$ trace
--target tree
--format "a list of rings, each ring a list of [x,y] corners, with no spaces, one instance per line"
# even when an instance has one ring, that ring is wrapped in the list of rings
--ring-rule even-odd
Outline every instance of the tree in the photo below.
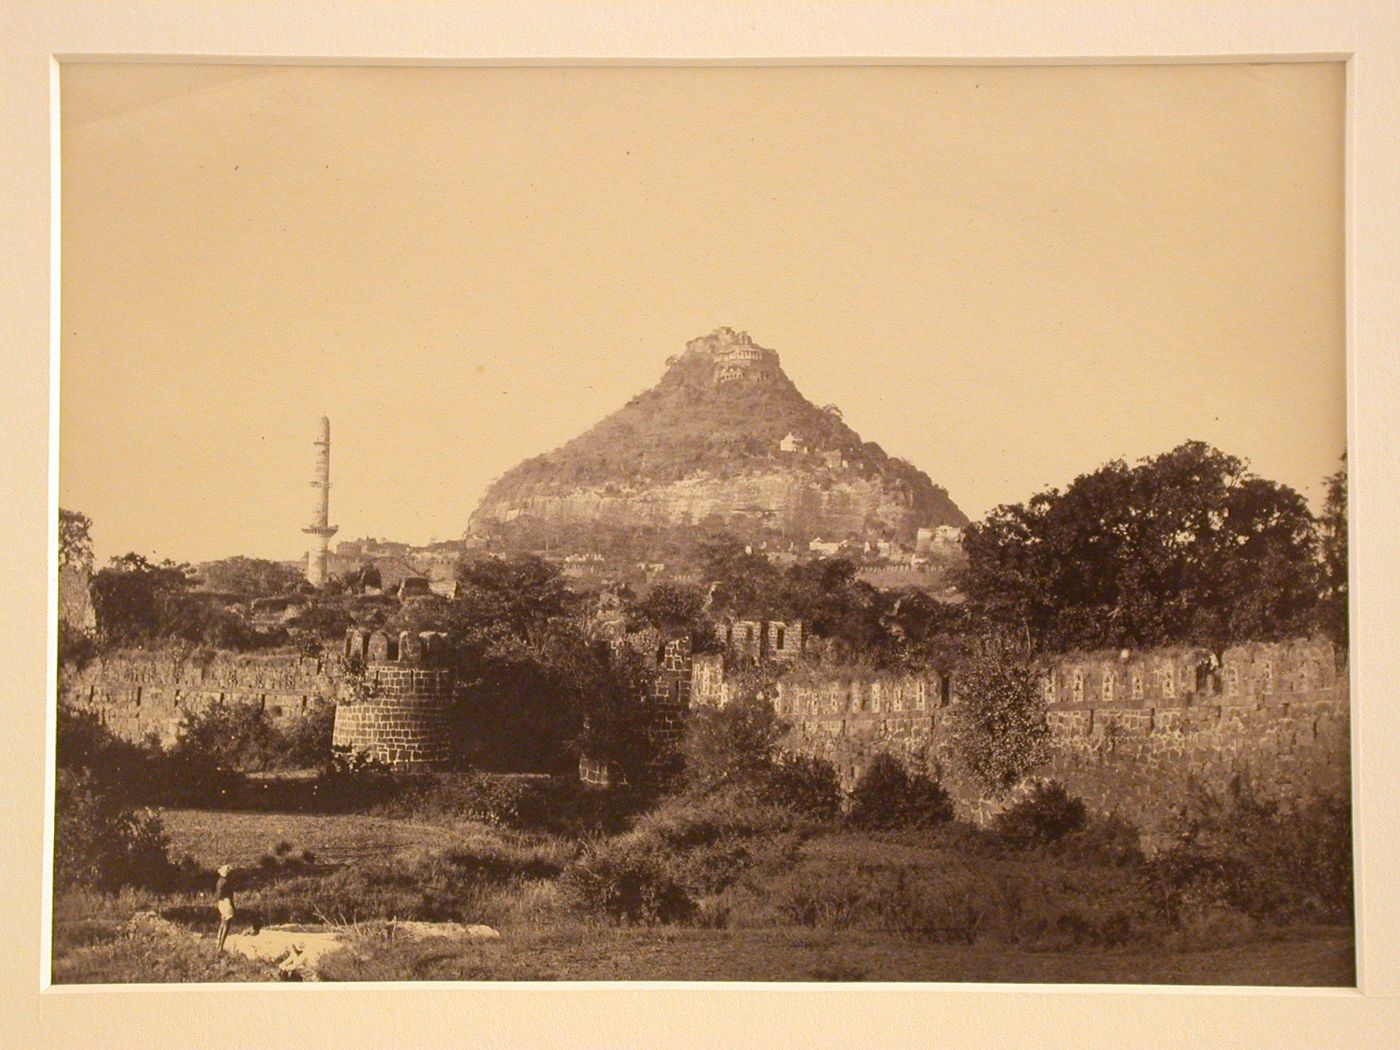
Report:
[[[882,627],[889,636],[892,655],[906,666],[933,667],[947,672],[954,664],[960,647],[964,621],[963,611],[960,606],[946,605],[929,596],[925,591],[915,590],[883,595],[888,604],[881,618]]]
[[[952,737],[964,765],[984,787],[994,792],[1003,791],[1047,759],[1049,734],[1044,697],[1039,688],[1039,676],[1026,650],[1020,643],[989,635],[970,644],[958,672],[957,702],[951,707]]]
[[[264,559],[236,556],[199,565],[199,573],[208,590],[231,593],[245,599],[283,595],[300,590],[305,583],[303,575],[288,565]]]
[[[722,534],[713,537],[703,544],[699,554],[702,576],[711,586],[711,605],[714,610],[744,617],[766,617],[776,615],[782,611],[783,575],[763,554],[752,552],[732,536]]]
[[[93,552],[90,534],[92,523],[87,516],[79,512],[59,509],[59,563],[61,567],[73,567],[85,573],[91,571],[93,560]]]
[[[1347,646],[1349,637],[1348,586],[1348,478],[1346,457],[1343,453],[1341,467],[1327,479],[1327,492],[1324,510],[1319,523],[1321,563],[1321,580],[1318,623],[1321,630],[1340,645]]]
[[[461,616],[477,625],[500,624],[522,641],[526,641],[546,623],[571,611],[577,604],[558,568],[532,554],[507,558],[493,556],[463,562],[457,568],[457,579],[460,585],[457,601]]]
[[[632,611],[634,620],[653,627],[667,637],[685,636],[689,638],[693,652],[713,651],[719,646],[712,625],[706,613],[704,596],[696,587],[675,583],[661,583],[651,589],[646,598],[634,605]]]
[[[578,730],[572,749],[621,768],[629,783],[642,785],[669,774],[673,758],[659,730],[662,712],[646,698],[651,675],[638,654],[624,647],[615,653],[598,644],[586,647],[574,646],[568,661],[555,663],[553,680],[567,702],[567,710],[577,718]]]
[[[1033,641],[1046,646],[1088,648],[1186,643],[1220,647],[1240,639],[1276,639],[1308,629],[1316,600],[1315,527],[1303,497],[1291,488],[1250,475],[1244,462],[1197,441],[1132,466],[1117,460],[1075,480],[1066,490],[1041,491],[1024,504],[1001,506],[963,532],[968,563],[960,581],[976,615],[993,624],[1027,633]]]
[[[110,565],[94,574],[91,586],[99,633],[106,641],[119,644],[131,643],[164,636],[181,635],[190,624],[182,614],[188,608],[183,601],[193,581],[193,574],[188,566],[167,560],[155,564],[136,552],[112,558]]]
[[[440,650],[456,674],[461,701],[453,715],[458,752],[475,764],[496,770],[565,772],[576,765],[580,749],[601,760],[619,762],[634,778],[644,774],[653,756],[655,708],[646,702],[647,673],[636,654],[625,648],[617,652],[590,635],[582,604],[556,568],[534,556],[492,557],[465,563],[458,568],[459,589],[456,598],[425,597],[406,602],[386,625],[386,630],[439,631],[447,635]]]
[[[131,553],[112,559],[109,566],[92,575],[91,591],[100,639],[107,645],[135,645],[169,638],[229,649],[251,649],[279,642],[285,637],[282,633],[261,634],[237,613],[189,590],[196,581],[191,567],[166,560],[155,564],[139,554]]]

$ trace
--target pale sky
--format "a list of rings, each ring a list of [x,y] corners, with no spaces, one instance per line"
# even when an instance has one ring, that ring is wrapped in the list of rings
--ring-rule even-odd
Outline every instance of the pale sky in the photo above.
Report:
[[[316,419],[333,421],[331,519],[344,539],[369,535],[415,542],[458,537],[489,482],[521,459],[559,446],[654,382],[686,340],[727,324],[780,352],[784,369],[813,403],[836,402],[857,432],[927,472],[973,518],[1120,457],[1135,459],[1199,438],[1249,460],[1256,473],[1298,487],[1316,506],[1345,446],[1343,230],[1343,68],[1340,64],[1112,67],[440,68],[63,65],[60,504],[91,516],[99,560],[130,550],[191,561],[238,554],[290,559],[303,553]]]

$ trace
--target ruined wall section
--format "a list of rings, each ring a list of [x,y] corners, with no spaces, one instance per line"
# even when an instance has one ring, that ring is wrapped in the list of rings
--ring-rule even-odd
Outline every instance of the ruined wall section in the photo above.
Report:
[[[727,705],[732,697],[732,690],[725,674],[724,657],[723,653],[702,653],[693,655],[690,703],[695,706],[721,708]]]
[[[334,702],[344,669],[335,657],[310,657],[295,653],[241,654],[204,650],[187,651],[162,649],[122,651],[99,656],[80,670],[64,667],[59,676],[59,701],[93,712],[114,734],[137,742],[154,733],[165,745],[174,742],[182,717],[214,703],[256,704],[274,721],[285,725],[309,714],[314,704]]]
[[[1346,671],[1329,642],[1299,641],[1286,643],[1253,643],[1229,648],[1218,663],[1206,650],[1168,649],[1123,655],[1115,653],[1070,654],[1053,658],[1042,680],[1050,732],[1050,758],[1032,777],[1059,780],[1096,813],[1118,815],[1151,830],[1187,802],[1194,782],[1219,794],[1243,777],[1263,796],[1287,804],[1319,795],[1346,793],[1349,785],[1349,695]],[[776,712],[789,726],[788,747],[832,761],[845,787],[853,785],[876,755],[887,752],[914,768],[937,774],[952,794],[960,816],[985,821],[1006,803],[991,799],[966,775],[952,740],[952,709],[957,699],[957,676],[825,672],[794,675],[780,681]],[[707,696],[719,692],[707,679]]]
[[[653,731],[657,742],[663,750],[678,748],[684,730],[685,716],[691,702],[693,678],[693,661],[689,637],[675,637],[665,641],[652,679],[650,702],[657,716]]]

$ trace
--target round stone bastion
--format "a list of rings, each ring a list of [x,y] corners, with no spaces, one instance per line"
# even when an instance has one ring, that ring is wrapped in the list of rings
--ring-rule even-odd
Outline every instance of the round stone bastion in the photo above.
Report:
[[[435,632],[390,634],[353,629],[347,633],[344,656],[348,673],[336,705],[332,743],[332,752],[348,757],[363,754],[402,772],[428,772],[447,768],[452,758],[450,719],[454,693],[454,674],[449,668],[439,666],[443,636]]]

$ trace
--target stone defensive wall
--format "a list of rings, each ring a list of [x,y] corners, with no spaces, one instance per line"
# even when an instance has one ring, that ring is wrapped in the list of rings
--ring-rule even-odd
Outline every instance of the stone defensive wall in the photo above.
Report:
[[[438,666],[443,636],[435,632],[390,634],[351,629],[346,636],[343,661],[350,668],[336,708],[332,742],[332,751],[346,755],[364,753],[403,772],[426,772],[446,768],[452,760],[451,714],[454,703],[454,675],[450,669]]]
[[[1058,660],[1041,684],[1046,691],[1052,750],[1046,776],[1061,780],[1096,812],[1114,812],[1149,827],[1165,808],[1174,810],[1187,800],[1192,780],[1217,793],[1227,791],[1238,778],[1245,779],[1261,796],[1289,805],[1321,795],[1346,795],[1350,784],[1350,706],[1346,662],[1329,642],[1315,641],[1240,644],[1225,651],[1218,662],[1204,650],[1177,650],[1126,659],[1109,653]]]
[[[314,704],[335,701],[343,674],[342,662],[334,656],[311,657],[292,652],[241,654],[210,650],[155,649],[122,651],[97,657],[79,671],[66,665],[59,674],[59,700],[93,712],[115,734],[136,742],[153,733],[165,744],[172,743],[184,715],[215,703],[256,704],[277,722],[291,722],[310,712]]]
[[[1181,648],[1133,652],[1066,654],[1048,660],[1040,677],[1050,732],[1048,761],[1027,778],[1060,780],[1094,812],[1121,816],[1151,831],[1187,802],[1195,784],[1221,794],[1242,777],[1261,795],[1287,804],[1321,794],[1346,793],[1349,785],[1349,694],[1346,668],[1331,643],[1313,640],[1239,645],[1217,658],[1206,650]],[[1006,803],[990,799],[964,773],[952,741],[951,721],[958,699],[957,674],[797,671],[779,680],[775,711],[788,726],[787,747],[830,760],[848,789],[878,754],[889,753],[909,766],[939,775],[962,816],[985,821]],[[696,657],[693,703],[722,705],[729,697],[720,660]]]

